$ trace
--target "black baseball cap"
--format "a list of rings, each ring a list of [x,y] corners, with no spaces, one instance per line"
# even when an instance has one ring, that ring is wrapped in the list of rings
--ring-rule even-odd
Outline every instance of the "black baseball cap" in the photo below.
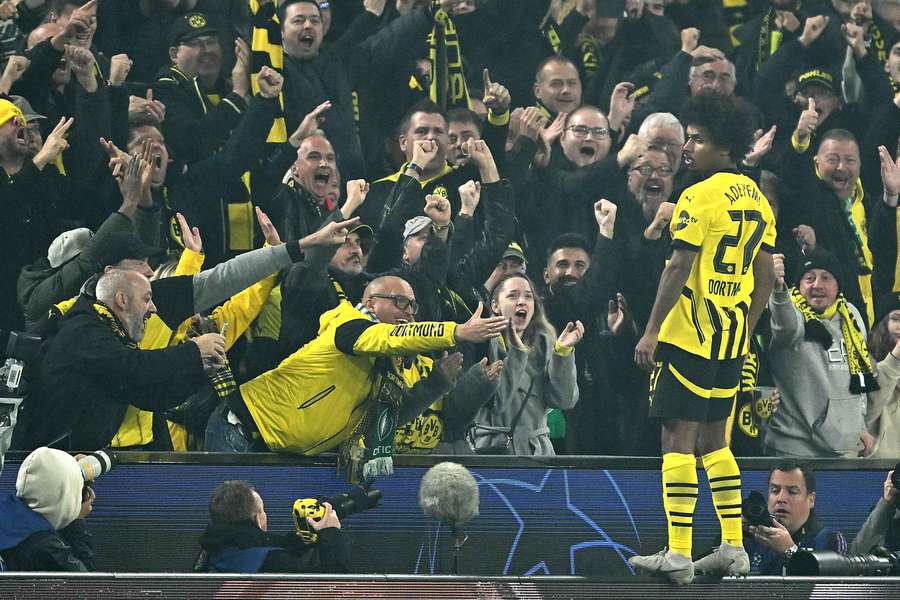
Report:
[[[179,17],[173,24],[170,30],[170,47],[177,46],[182,43],[189,40],[200,36],[218,34],[219,30],[211,25],[210,19],[205,14],[197,12],[192,12]]]
[[[799,73],[797,80],[798,89],[802,89],[809,85],[818,85],[830,91],[835,92],[837,79],[834,74],[825,69],[815,68]]]

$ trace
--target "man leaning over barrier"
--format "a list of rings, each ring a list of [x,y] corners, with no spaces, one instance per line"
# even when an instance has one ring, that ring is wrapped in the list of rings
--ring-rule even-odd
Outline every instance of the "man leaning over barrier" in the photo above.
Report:
[[[481,306],[467,323],[439,322],[414,323],[418,307],[414,293],[408,282],[392,275],[373,280],[367,287],[360,304],[355,307],[344,298],[337,307],[321,315],[319,336],[276,367],[228,394],[224,408],[212,415],[207,431],[206,451],[246,451],[266,446],[269,450],[314,455],[340,446],[356,465],[362,459],[360,441],[365,438],[366,475],[390,472],[395,427],[411,419],[452,388],[452,379],[461,366],[460,356],[452,355],[433,363],[423,353],[446,350],[461,342],[478,343],[499,336],[508,321],[503,317],[481,318]],[[404,357],[413,357],[414,367],[404,367]]]

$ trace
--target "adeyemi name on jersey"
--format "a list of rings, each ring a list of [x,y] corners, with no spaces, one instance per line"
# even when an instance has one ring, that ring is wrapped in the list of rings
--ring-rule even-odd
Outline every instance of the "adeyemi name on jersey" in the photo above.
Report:
[[[444,323],[418,323],[398,325],[391,331],[390,335],[396,337],[416,336],[417,337],[442,337],[444,334]]]
[[[735,183],[729,186],[728,190],[724,194],[731,204],[733,204],[743,197],[747,197],[758,203],[760,199],[759,191],[754,184]]]
[[[733,296],[739,293],[741,289],[741,282],[736,282],[714,279],[710,279],[708,283],[708,293],[712,295],[729,296]]]

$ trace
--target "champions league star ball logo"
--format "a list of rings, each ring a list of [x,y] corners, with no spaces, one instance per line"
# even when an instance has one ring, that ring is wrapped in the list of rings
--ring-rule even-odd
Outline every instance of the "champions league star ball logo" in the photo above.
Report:
[[[626,576],[634,573],[627,560],[642,543],[631,507],[614,476],[607,470],[587,472],[565,469],[548,469],[542,472],[522,472],[522,479],[505,478],[498,470],[481,469],[471,471],[478,484],[481,501],[481,515],[470,527],[470,534],[482,528],[485,532],[503,531],[507,542],[502,555],[480,556],[481,568],[497,569],[504,575],[585,575],[596,571],[600,562],[612,573]],[[416,574],[433,574],[441,572],[440,565],[448,560],[447,552],[449,544],[442,542],[441,531],[447,532],[447,527],[439,523],[430,528],[419,548],[414,570]]]

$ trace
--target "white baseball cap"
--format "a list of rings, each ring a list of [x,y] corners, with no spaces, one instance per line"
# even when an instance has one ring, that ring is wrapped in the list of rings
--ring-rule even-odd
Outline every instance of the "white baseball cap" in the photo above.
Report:
[[[48,259],[51,267],[56,268],[65,264],[80,254],[92,240],[94,234],[87,228],[79,228],[73,230],[67,231],[58,236],[51,244],[48,251]]]

